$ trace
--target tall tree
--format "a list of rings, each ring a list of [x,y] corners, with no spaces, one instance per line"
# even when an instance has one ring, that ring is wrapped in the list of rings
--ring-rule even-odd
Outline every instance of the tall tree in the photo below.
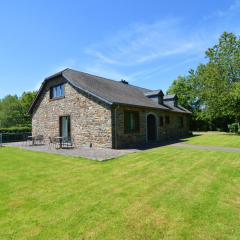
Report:
[[[202,101],[203,105],[204,111],[205,116],[210,119],[219,118],[229,118],[233,117],[237,120],[238,111],[238,107],[235,103],[232,94],[236,87],[235,83],[240,82],[240,39],[236,37],[233,33],[226,33],[226,32],[221,35],[217,44],[210,48],[206,52],[206,56],[209,60],[207,64],[201,65],[197,68],[195,80],[195,85],[196,85],[194,89],[198,89],[197,94]]]
[[[240,79],[240,38],[231,33],[224,32],[220,37],[218,43],[206,51],[207,64],[200,64],[195,71],[191,70],[188,76],[184,77],[178,77],[178,79],[174,81],[168,92],[174,92],[179,95],[180,103],[186,107],[193,110],[193,116],[195,119],[199,119],[207,121],[210,123],[216,122],[220,120],[225,123],[234,119],[240,123]]]
[[[29,107],[36,95],[36,92],[24,92],[21,97],[19,97],[15,95],[9,95],[4,98],[0,101],[0,127],[5,127],[22,126],[26,126],[31,124],[31,118],[29,114],[28,113],[28,109]]]

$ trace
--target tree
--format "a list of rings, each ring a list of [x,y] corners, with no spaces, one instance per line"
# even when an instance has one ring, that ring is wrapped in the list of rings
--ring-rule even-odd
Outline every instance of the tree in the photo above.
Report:
[[[239,86],[240,78],[240,39],[232,33],[224,32],[220,37],[218,43],[211,48],[209,48],[206,52],[207,63],[199,65],[196,70],[190,70],[189,74],[185,77],[180,77],[174,81],[168,92],[170,93],[176,92],[179,96],[179,102],[184,106],[194,112],[193,117],[196,120],[202,120],[207,121],[209,125],[213,124],[227,127],[227,123],[236,120],[239,124],[240,120],[239,98],[240,94]]]
[[[239,123],[240,123],[240,82],[236,82],[235,84],[234,82],[231,93],[231,98],[230,98],[231,100],[232,108],[234,112],[231,114],[235,115],[236,119],[236,122]]]
[[[28,92],[26,93],[24,92],[21,97],[19,97],[15,95],[9,95],[4,98],[0,101],[0,127],[5,127],[22,126],[26,126],[31,124],[31,118],[28,112],[29,107],[36,95],[36,92]]]
[[[175,80],[173,82],[169,89],[167,90],[167,94],[177,94],[179,103],[184,107],[190,110],[191,108],[192,110],[192,98],[191,89],[191,85],[187,77],[183,76],[177,76],[179,77]]]
[[[201,95],[206,94],[205,96],[202,96],[207,107],[207,111],[212,118],[221,117],[233,118],[238,119],[237,114],[238,116],[239,107],[235,103],[233,95],[235,95],[237,83],[240,83],[240,39],[236,37],[233,33],[227,33],[225,32],[220,36],[218,44],[214,45],[213,48],[209,48],[206,52],[206,56],[210,61],[201,69],[199,66],[197,80],[202,83]]]
[[[20,113],[21,107],[21,106],[18,100],[18,98],[15,94],[14,96],[8,95],[1,101],[1,108],[0,121],[1,127],[7,127],[14,126],[18,125],[21,121],[22,117]]]
[[[28,113],[29,108],[36,96],[36,92],[34,91],[32,92],[24,92],[20,98],[19,99],[20,105],[21,103],[21,107],[22,123],[20,124],[25,125],[30,125],[31,123],[31,117]]]

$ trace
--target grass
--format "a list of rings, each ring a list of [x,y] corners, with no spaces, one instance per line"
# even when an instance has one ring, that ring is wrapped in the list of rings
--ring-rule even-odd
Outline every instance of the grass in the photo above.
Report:
[[[229,147],[240,148],[240,135],[236,135],[224,133],[214,132],[210,132],[212,133],[209,133],[201,135],[196,135],[193,137],[187,138],[182,140],[187,141],[184,143],[200,145],[216,146]]]
[[[115,160],[104,162],[97,162],[84,159],[51,154],[34,152],[13,148],[0,148],[0,239],[59,239],[122,239],[126,240],[145,239],[195,239],[240,239],[240,154],[187,149],[170,147],[164,147],[123,156]]]

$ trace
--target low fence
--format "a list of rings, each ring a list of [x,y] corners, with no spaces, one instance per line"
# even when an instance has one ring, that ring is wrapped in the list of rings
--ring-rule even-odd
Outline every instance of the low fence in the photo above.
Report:
[[[0,146],[4,143],[14,142],[18,142],[25,141],[27,140],[28,136],[30,136],[33,134],[30,132],[25,132],[21,133],[0,133]]]

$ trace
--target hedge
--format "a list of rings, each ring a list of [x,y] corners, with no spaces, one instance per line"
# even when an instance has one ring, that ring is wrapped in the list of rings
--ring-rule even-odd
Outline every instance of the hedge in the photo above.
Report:
[[[23,133],[30,132],[32,131],[31,127],[27,126],[23,126],[25,127],[16,127],[4,128],[0,128],[0,133]]]
[[[0,128],[0,133],[2,136],[2,142],[5,143],[11,142],[26,141],[27,137],[31,135],[31,131],[32,131],[31,127],[27,126],[21,126],[23,127],[18,127],[4,128]]]
[[[230,132],[235,133],[240,133],[240,128],[238,123],[231,123],[233,124],[229,124],[228,127]]]

